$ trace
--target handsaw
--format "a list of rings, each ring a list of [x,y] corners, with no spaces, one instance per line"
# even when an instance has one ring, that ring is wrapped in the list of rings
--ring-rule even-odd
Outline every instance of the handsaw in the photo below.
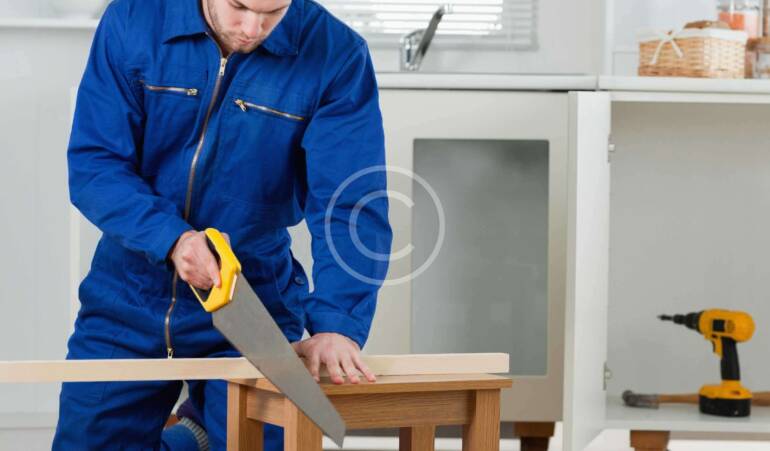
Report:
[[[207,228],[205,232],[209,246],[219,262],[221,283],[219,287],[214,286],[208,293],[191,286],[192,290],[205,310],[211,313],[214,325],[234,347],[313,422],[341,448],[343,443],[346,427],[344,421],[311,375],[242,273],[241,265],[223,235],[215,228]]]

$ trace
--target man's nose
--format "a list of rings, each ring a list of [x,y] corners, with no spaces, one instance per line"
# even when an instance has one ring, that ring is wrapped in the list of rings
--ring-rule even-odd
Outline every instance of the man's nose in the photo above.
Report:
[[[254,39],[258,37],[262,32],[263,20],[263,15],[259,13],[254,13],[248,15],[246,19],[243,22],[243,33],[250,39]]]

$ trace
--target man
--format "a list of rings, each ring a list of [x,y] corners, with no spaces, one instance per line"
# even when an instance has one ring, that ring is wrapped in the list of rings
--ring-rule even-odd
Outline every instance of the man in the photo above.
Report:
[[[359,357],[373,317],[378,286],[361,280],[383,280],[387,271],[387,258],[369,258],[374,254],[387,256],[392,238],[387,216],[384,171],[359,171],[384,164],[384,139],[373,68],[365,41],[312,0],[117,0],[109,5],[96,32],[79,92],[68,154],[71,200],[103,232],[89,273],[80,286],[81,307],[68,348],[69,359],[104,358],[220,357],[237,355],[195,299],[187,283],[203,289],[219,283],[216,263],[200,231],[210,226],[225,231],[250,283],[296,350],[308,360],[314,377],[324,364],[335,383],[358,382],[358,370],[373,382],[374,377]],[[59,421],[53,445],[54,449],[178,449],[184,440],[161,430],[178,396],[182,382],[64,383],[61,394]],[[213,449],[225,448],[226,396],[223,381],[189,381],[190,396]],[[314,292],[308,293],[306,274],[291,253],[287,228],[305,218],[312,237]],[[266,430],[267,450],[281,449],[280,429]],[[299,342],[305,328],[312,337]]]

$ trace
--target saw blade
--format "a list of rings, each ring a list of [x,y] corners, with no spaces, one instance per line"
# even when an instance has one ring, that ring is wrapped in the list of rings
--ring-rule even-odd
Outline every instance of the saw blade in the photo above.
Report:
[[[234,288],[231,302],[212,313],[214,326],[227,338],[230,343],[332,440],[341,448],[344,439],[346,427],[343,420],[323,391],[307,369],[248,282],[241,273],[234,281]]]

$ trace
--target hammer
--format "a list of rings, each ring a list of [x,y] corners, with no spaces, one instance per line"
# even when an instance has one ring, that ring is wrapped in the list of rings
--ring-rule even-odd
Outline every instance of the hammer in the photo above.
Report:
[[[660,404],[669,403],[690,404],[699,405],[699,396],[697,393],[687,394],[643,394],[635,393],[631,390],[627,390],[622,393],[623,400],[626,406],[657,409]],[[770,392],[754,392],[751,402],[753,406],[766,407],[770,406]]]

